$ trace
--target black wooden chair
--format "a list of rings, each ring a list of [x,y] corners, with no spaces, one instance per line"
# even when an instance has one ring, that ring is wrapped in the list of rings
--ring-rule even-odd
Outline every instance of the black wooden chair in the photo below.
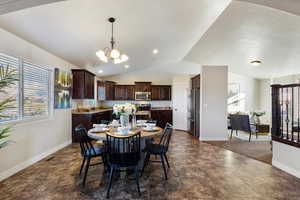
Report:
[[[109,182],[108,188],[107,191],[107,198],[109,198],[110,191],[112,183],[113,175],[116,170],[121,171],[125,169],[125,171],[129,169],[134,169],[137,188],[139,195],[142,193],[140,193],[139,180],[139,175],[138,164],[140,160],[141,156],[140,143],[140,133],[137,134],[129,136],[117,137],[107,134],[106,146],[106,150],[108,154],[108,165],[110,169]]]
[[[159,143],[146,143],[146,148],[145,146],[144,152],[146,152],[146,156],[144,162],[144,166],[143,166],[141,174],[142,174],[145,168],[149,163],[150,162],[161,162],[164,172],[165,177],[166,181],[168,179],[165,164],[165,160],[169,169],[170,167],[167,156],[168,149],[170,140],[173,132],[173,128],[171,124],[167,123],[162,136]],[[151,161],[150,158],[151,155],[160,156],[160,161]]]
[[[236,132],[236,136],[238,133],[238,131],[242,131],[250,133],[249,134],[249,142],[251,141],[251,137],[252,133],[254,133],[256,134],[256,138],[258,137],[258,133],[256,129],[256,126],[250,124],[249,115],[248,115],[232,114],[234,115],[230,115],[231,133],[230,140],[232,137],[232,136],[234,129]]]
[[[109,125],[111,121],[109,120],[101,120],[100,123],[103,124]]]
[[[75,128],[76,135],[77,134],[78,134],[80,146],[81,148],[81,154],[83,158],[83,159],[80,170],[80,176],[81,174],[85,164],[85,171],[83,181],[82,183],[84,187],[85,185],[86,179],[89,167],[92,166],[105,163],[105,147],[103,146],[93,146],[91,142],[89,136],[88,138],[87,132],[83,125],[80,125]],[[97,157],[102,157],[102,161],[104,162],[95,163],[91,164],[90,162],[92,158],[96,158]]]

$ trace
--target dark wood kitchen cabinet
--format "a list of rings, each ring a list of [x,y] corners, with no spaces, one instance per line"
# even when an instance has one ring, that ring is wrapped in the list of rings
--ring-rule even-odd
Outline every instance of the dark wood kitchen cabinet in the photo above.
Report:
[[[105,81],[105,86],[106,100],[114,100],[115,90],[115,85],[116,83],[112,81]]]
[[[167,110],[164,109],[160,110],[151,110],[151,119],[153,120],[157,120],[157,126],[162,127],[160,128],[164,128],[167,123],[168,123],[172,124],[173,122],[173,114],[172,110]]]
[[[135,86],[133,85],[116,85],[115,88],[115,100],[134,100]]]
[[[171,100],[171,86],[161,86],[160,91],[160,100]]]
[[[97,83],[98,99],[99,100],[114,100],[115,98],[115,82],[111,81],[98,81]]]
[[[116,85],[115,88],[115,96],[114,100],[126,100],[126,87],[123,85]]]
[[[138,92],[151,92],[151,82],[135,82],[135,91]]]
[[[75,99],[93,99],[94,97],[94,93],[95,75],[92,73],[88,71],[79,69],[74,69],[72,70],[73,78],[73,91],[72,98]]]
[[[153,86],[155,85],[151,86],[151,100],[160,100],[160,86]]]
[[[151,100],[169,100],[167,101],[171,100],[171,86],[167,85],[152,85],[151,88]]]
[[[135,85],[127,85],[126,87],[127,97],[126,95],[127,99],[128,100],[135,100]]]
[[[90,113],[77,114],[79,113],[73,114],[72,115],[72,142],[74,143],[79,142],[79,139],[75,132],[75,128],[79,125],[81,124],[88,130],[92,128],[93,126],[93,124],[100,124],[101,122],[101,120],[107,120],[111,121],[112,119],[112,110],[107,110],[109,111],[106,111],[94,113],[88,114]]]

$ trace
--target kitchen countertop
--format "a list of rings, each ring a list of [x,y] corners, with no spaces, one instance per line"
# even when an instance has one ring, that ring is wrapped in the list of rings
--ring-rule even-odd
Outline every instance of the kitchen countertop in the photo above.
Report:
[[[150,111],[138,111],[137,110],[136,115],[150,115],[151,114]]]
[[[98,109],[84,112],[80,112],[76,110],[72,110],[72,114],[94,114],[108,111],[112,111],[114,109],[110,108],[107,108],[103,109]]]
[[[172,110],[172,108],[170,107],[152,107],[151,110]]]

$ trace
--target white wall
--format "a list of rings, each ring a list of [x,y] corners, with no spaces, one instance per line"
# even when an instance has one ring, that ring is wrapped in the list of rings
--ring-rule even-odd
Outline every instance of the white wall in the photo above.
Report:
[[[65,146],[71,142],[71,112],[70,108],[65,110],[54,110],[53,118],[42,121],[34,121],[17,125],[9,138],[16,143],[10,145],[5,148],[0,150],[0,180],[1,180],[13,174],[45,156]],[[58,67],[64,70],[69,70],[72,68],[79,68],[58,57],[53,55],[46,51],[37,47],[32,44],[17,37],[12,34],[0,29],[0,52],[13,56],[20,57],[28,60],[33,63],[52,68]]]
[[[189,112],[188,114],[188,109],[190,90],[190,79],[191,77],[187,75],[183,75],[181,76],[175,76],[173,79],[172,88],[172,92],[173,112],[173,125],[175,129],[184,130],[184,131],[188,131],[188,118]]]
[[[284,144],[279,142],[273,141],[273,152],[272,165],[297,177],[300,178],[300,160],[299,162],[300,149],[289,145]]]
[[[271,89],[270,84],[271,86],[270,80],[269,80],[263,79],[265,80],[259,80],[259,110],[267,112],[265,113],[267,114],[261,117],[261,122],[269,124],[271,124]]]
[[[201,73],[201,81],[200,88],[201,86],[200,108],[200,141],[211,141],[213,140],[218,141],[227,140],[227,107],[228,85],[228,66],[203,66]]]
[[[228,83],[238,83],[240,87],[240,92],[241,94],[245,94],[246,99],[245,100],[245,112],[251,112],[255,111],[259,109],[259,100],[260,102],[259,95],[259,80],[246,76],[233,73],[229,72],[228,75]]]
[[[139,70],[114,76],[106,77],[103,79],[117,82],[117,84],[134,84],[135,81],[139,81],[144,82],[142,81],[152,82],[152,84],[161,85],[171,85],[172,83],[172,75],[171,73],[163,72],[158,69],[157,70],[149,69],[142,69],[144,70]]]

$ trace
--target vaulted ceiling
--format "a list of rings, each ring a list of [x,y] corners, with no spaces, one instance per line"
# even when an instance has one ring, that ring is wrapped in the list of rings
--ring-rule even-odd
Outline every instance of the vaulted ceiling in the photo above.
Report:
[[[5,0],[0,2],[0,27],[57,55],[78,66],[87,68],[97,73],[101,68],[103,76],[118,74],[146,68],[154,68],[158,70],[167,66],[172,73],[187,73],[183,65],[189,62],[188,73],[199,72],[199,64],[207,64],[229,65],[230,71],[258,78],[266,78],[296,73],[300,73],[300,61],[299,57],[300,53],[300,30],[299,26],[300,4],[299,0],[241,0],[237,1],[225,0],[188,0],[183,2],[179,0],[150,1],[146,0],[125,0],[119,1],[91,0],[87,1],[79,0],[69,0],[65,1],[55,0]],[[109,45],[110,35],[110,26],[106,19],[111,16],[116,17],[115,36],[118,48],[130,56],[129,69],[125,69],[123,64],[115,65],[101,63],[95,54],[96,51]],[[254,59],[262,60],[263,64],[258,67],[250,66],[249,61]],[[159,54],[153,56],[152,49],[159,49]],[[195,69],[193,69],[191,62],[195,62]]]
[[[192,49],[185,59],[202,64],[211,65],[220,65],[225,64],[229,65],[231,71],[236,73],[250,76],[258,78],[269,78],[293,74],[300,73],[300,20],[299,16],[291,14],[267,7],[249,3],[239,2],[237,1],[230,4]],[[262,60],[261,66],[254,66],[249,63],[254,60]]]

